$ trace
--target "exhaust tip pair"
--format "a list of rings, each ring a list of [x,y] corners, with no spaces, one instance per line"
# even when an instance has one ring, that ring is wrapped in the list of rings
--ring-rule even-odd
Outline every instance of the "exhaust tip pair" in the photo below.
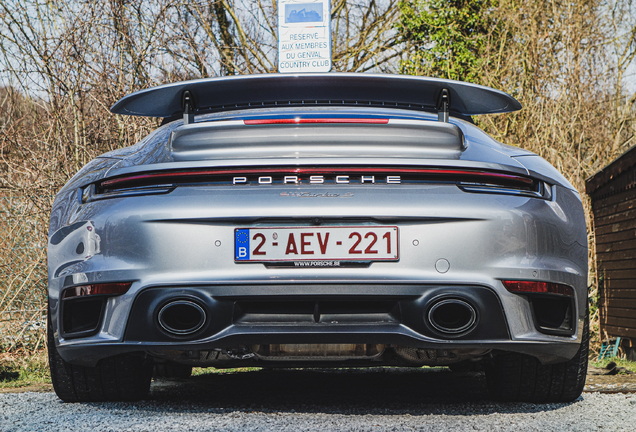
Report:
[[[434,302],[428,310],[426,317],[429,325],[438,333],[449,336],[461,336],[471,331],[476,327],[478,318],[475,308],[467,301],[455,298],[446,298]],[[194,301],[183,299],[171,301],[163,306],[158,313],[158,323],[165,332],[177,336],[186,336],[196,333],[205,325],[207,318],[206,310]]]

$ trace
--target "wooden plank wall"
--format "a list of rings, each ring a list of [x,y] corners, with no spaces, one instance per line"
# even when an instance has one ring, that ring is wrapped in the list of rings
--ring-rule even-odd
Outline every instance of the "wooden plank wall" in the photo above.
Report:
[[[601,333],[605,332],[610,336],[618,336],[636,339],[636,187],[598,200],[593,200],[592,206],[595,226],[597,271],[599,278]]]

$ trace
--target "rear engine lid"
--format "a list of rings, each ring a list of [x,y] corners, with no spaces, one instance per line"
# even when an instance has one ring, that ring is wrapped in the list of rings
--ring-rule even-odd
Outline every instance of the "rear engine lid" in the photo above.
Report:
[[[453,124],[436,121],[375,118],[289,118],[218,121],[195,123],[182,126],[173,131],[170,138],[171,155],[174,161],[219,160],[237,159],[342,157],[367,158],[400,158],[457,159],[465,149],[464,135],[459,127]]]

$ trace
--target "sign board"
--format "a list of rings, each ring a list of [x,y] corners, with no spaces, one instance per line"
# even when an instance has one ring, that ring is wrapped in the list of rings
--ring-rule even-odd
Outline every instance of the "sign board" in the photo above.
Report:
[[[318,72],[329,72],[331,68],[331,40],[330,25],[331,21],[330,0],[278,0],[278,72],[283,73]]]

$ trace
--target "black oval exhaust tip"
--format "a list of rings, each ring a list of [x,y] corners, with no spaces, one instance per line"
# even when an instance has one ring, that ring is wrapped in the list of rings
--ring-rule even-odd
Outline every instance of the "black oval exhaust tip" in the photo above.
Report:
[[[465,301],[457,299],[445,299],[437,302],[428,310],[428,320],[431,326],[440,333],[457,336],[469,332],[476,326],[477,320],[477,314],[473,306]]]
[[[189,335],[194,333],[201,329],[205,323],[206,319],[206,311],[198,304],[188,300],[176,300],[164,305],[159,312],[158,317],[159,325],[168,333],[180,336]]]

